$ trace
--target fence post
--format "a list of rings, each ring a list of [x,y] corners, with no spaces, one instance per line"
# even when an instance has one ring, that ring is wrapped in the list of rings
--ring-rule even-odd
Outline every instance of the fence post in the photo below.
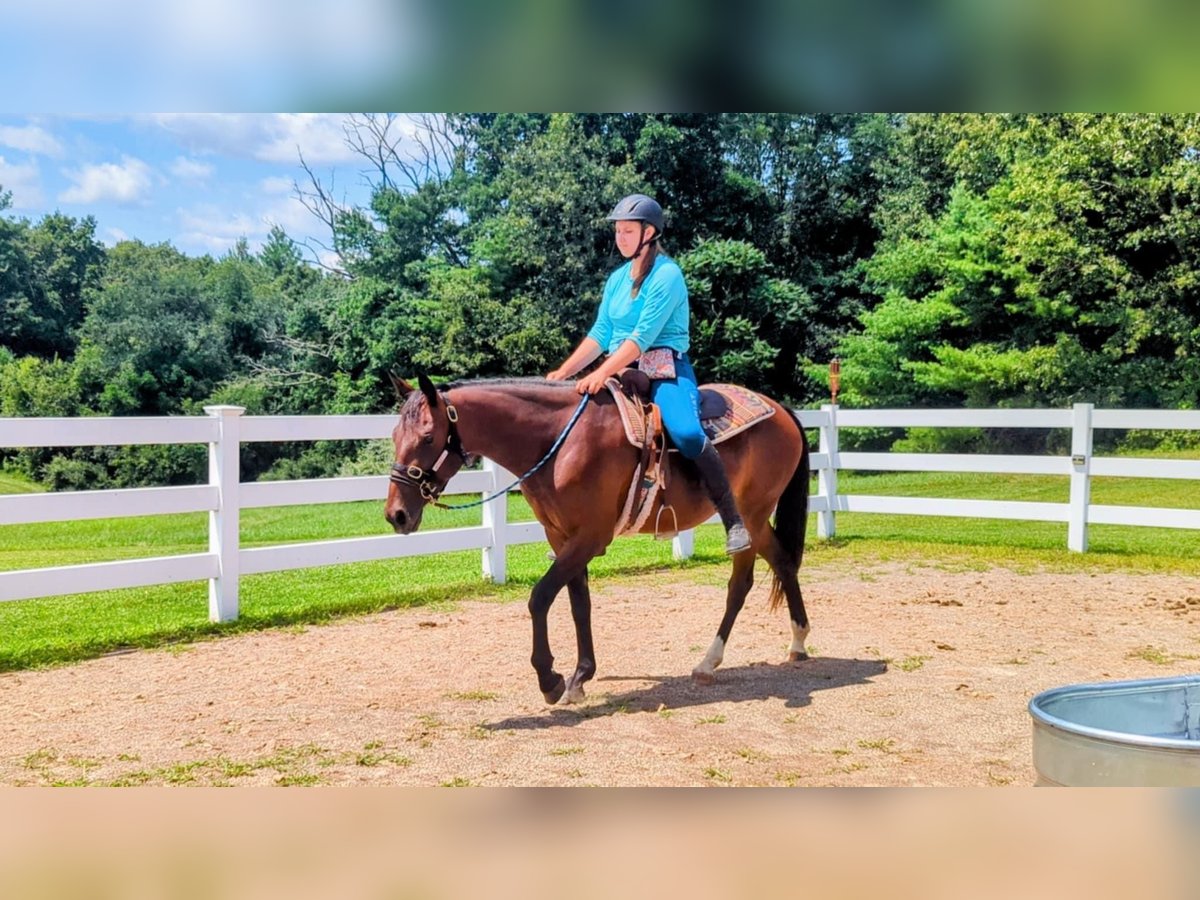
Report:
[[[1071,458],[1072,467],[1070,479],[1068,549],[1077,552],[1086,552],[1088,548],[1087,515],[1090,502],[1090,466],[1093,449],[1092,419],[1094,408],[1093,404],[1077,403],[1073,404]]]
[[[506,583],[507,549],[507,494],[482,504],[482,525],[490,531],[490,544],[482,549],[482,570],[483,578],[497,584]],[[513,481],[514,477],[492,460],[485,458],[483,462],[483,469],[491,474],[491,486],[488,495]]]
[[[817,515],[817,529],[818,537],[824,539],[832,538],[836,533],[836,516],[834,508],[838,494],[837,474],[839,465],[838,453],[837,404],[823,404],[820,410],[827,415],[827,424],[819,426],[819,451],[827,455],[827,464],[818,470],[818,496],[827,499],[827,508]]]
[[[675,560],[679,560],[690,559],[694,553],[694,529],[687,530],[678,532],[672,540],[672,555]]]
[[[234,406],[205,406],[205,413],[218,419],[217,442],[209,444],[209,484],[216,487],[218,495],[217,508],[209,512],[209,552],[217,555],[219,566],[218,577],[209,580],[209,617],[212,622],[234,621],[239,615],[239,596],[240,460],[240,418],[245,408]]]

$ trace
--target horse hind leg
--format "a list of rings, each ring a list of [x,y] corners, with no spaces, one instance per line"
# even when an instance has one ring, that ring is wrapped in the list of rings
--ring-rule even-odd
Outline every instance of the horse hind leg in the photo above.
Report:
[[[715,669],[721,664],[730,634],[737,617],[753,584],[756,554],[752,552],[744,552],[733,556],[733,566],[727,589],[726,610],[715,637],[707,653],[700,663],[693,669],[692,676],[697,683],[708,685],[716,682]]]
[[[808,653],[806,647],[806,641],[810,631],[810,627],[807,623],[802,625],[797,622],[796,618],[793,614],[790,618],[792,637],[787,658],[788,662],[794,663],[808,659]]]
[[[768,527],[767,534],[760,537],[760,546],[764,547],[763,555],[771,568],[774,577],[770,595],[769,605],[772,610],[779,604],[781,597],[786,600],[789,612],[789,622],[792,635],[787,657],[788,662],[794,663],[808,659],[806,641],[811,629],[798,580],[798,563],[791,559],[780,543],[773,530]]]

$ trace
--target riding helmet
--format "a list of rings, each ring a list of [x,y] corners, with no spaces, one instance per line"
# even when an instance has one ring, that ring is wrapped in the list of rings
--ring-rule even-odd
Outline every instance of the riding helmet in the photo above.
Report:
[[[654,226],[657,234],[662,234],[664,226],[664,219],[662,207],[652,198],[644,194],[636,193],[627,196],[620,200],[607,217],[607,221],[641,221]]]

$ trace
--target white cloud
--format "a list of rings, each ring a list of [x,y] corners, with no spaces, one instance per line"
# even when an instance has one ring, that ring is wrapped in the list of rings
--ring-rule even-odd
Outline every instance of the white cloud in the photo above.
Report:
[[[159,114],[143,117],[144,121],[169,131],[179,143],[193,153],[214,153],[231,157],[292,164],[298,163],[300,153],[312,164],[345,163],[358,158],[345,144],[343,126],[348,116],[341,114]]]
[[[222,254],[231,249],[239,238],[245,237],[252,252],[260,250],[271,228],[278,225],[295,241],[302,243],[315,235],[318,241],[328,242],[328,236],[320,233],[324,227],[296,198],[277,196],[257,211],[237,212],[212,204],[204,204],[175,210],[178,232],[171,240],[175,245],[186,252]]]
[[[289,194],[293,191],[294,181],[292,178],[276,176],[262,179],[260,183],[260,187],[264,193],[271,194]]]
[[[316,258],[320,265],[330,270],[337,271],[344,270],[346,264],[339,254],[331,250],[323,250],[316,253]]]
[[[130,239],[130,236],[122,229],[115,227],[109,227],[105,229],[103,239],[105,244],[110,247],[114,246],[119,243]]]
[[[0,145],[23,151],[35,155],[44,155],[54,157],[61,157],[64,151],[60,142],[49,133],[39,126],[30,125],[21,127],[13,126],[0,126]]]
[[[187,157],[179,156],[171,163],[169,170],[175,177],[190,181],[203,181],[211,177],[214,171],[214,166],[208,163],[201,162]]]
[[[215,235],[234,238],[251,235],[265,230],[261,221],[243,213],[233,213],[211,205],[204,205],[188,210],[181,209],[177,211],[179,222],[183,228],[195,232],[211,233]]]
[[[243,213],[234,213],[209,204],[176,211],[181,231],[173,242],[179,248],[189,252],[200,252],[218,255],[230,250],[240,237],[246,237],[252,250],[257,248],[265,237],[269,227],[262,219]]]
[[[292,237],[297,239],[326,228],[296,197],[288,197],[272,204],[263,212],[262,219],[269,225],[279,225]]]
[[[37,163],[31,162],[22,164],[10,163],[0,155],[0,191],[12,192],[12,209],[17,210],[39,210],[44,204],[40,181],[40,173]]]
[[[296,163],[301,154],[311,164],[320,164],[351,161],[358,158],[345,142],[344,124],[347,117],[316,114],[281,114],[274,117],[271,137],[260,149],[258,158],[269,162]]]
[[[86,204],[101,201],[111,201],[124,204],[131,204],[144,200],[151,186],[152,171],[146,163],[133,157],[123,156],[120,164],[110,163],[87,165],[77,170],[66,172],[67,177],[74,182],[73,186],[59,194],[60,202]]]

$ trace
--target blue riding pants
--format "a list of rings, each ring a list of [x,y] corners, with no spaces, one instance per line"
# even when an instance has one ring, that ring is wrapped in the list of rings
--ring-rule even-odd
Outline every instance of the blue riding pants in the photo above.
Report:
[[[699,416],[700,398],[695,375],[686,354],[677,354],[675,360],[676,378],[651,381],[651,398],[660,408],[664,427],[674,444],[685,458],[694,459],[700,455],[707,437],[702,429]]]

